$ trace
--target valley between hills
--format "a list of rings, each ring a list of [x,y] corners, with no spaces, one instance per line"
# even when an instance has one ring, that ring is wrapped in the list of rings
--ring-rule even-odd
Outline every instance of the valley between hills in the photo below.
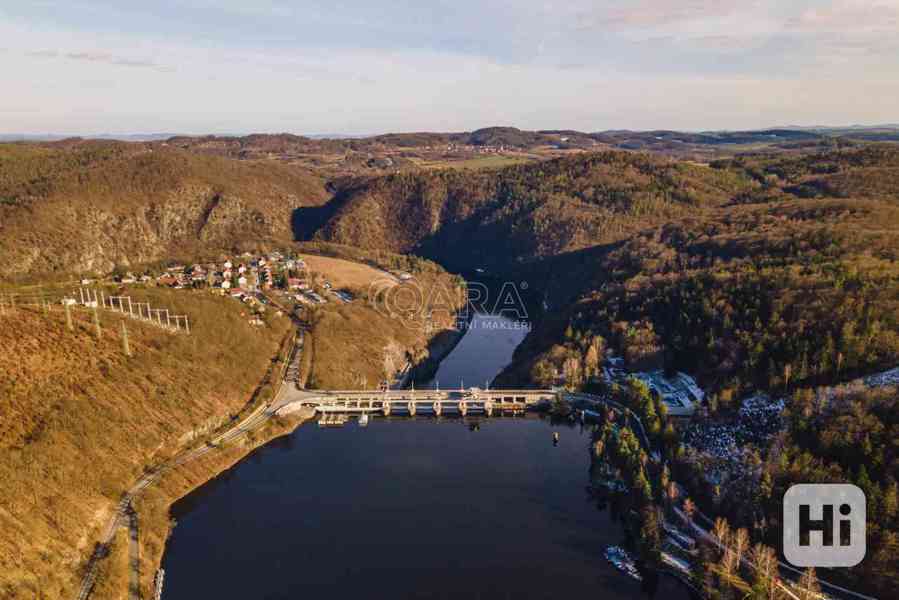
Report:
[[[85,140],[0,144],[0,250],[1,298],[0,441],[0,592],[14,598],[73,598],[100,531],[122,493],[150,466],[170,458],[271,399],[279,382],[264,375],[292,360],[291,341],[298,321],[307,334],[299,368],[312,388],[370,388],[426,361],[464,303],[464,276],[477,273],[528,284],[538,307],[529,333],[493,385],[623,394],[647,424],[692,503],[748,531],[752,541],[777,547],[781,493],[793,482],[847,480],[864,489],[869,500],[869,559],[849,571],[821,577],[881,597],[899,585],[899,455],[899,392],[894,384],[868,389],[848,384],[899,367],[899,145],[837,132],[731,139],[696,137],[660,146],[662,136],[527,132],[497,128],[468,134],[401,134],[366,140],[321,140],[263,135],[221,139],[181,137],[145,143]],[[295,427],[295,417],[188,467],[140,501],[143,553],[157,565],[169,528],[167,508],[173,501],[268,438]],[[675,423],[635,390],[606,389],[602,369],[612,359],[635,371],[689,372],[706,393],[692,424]],[[61,300],[81,286],[148,300],[190,317],[191,335],[174,334],[103,311],[101,336],[86,305],[69,328]],[[449,310],[421,327],[408,328],[373,309],[372,283],[385,273],[402,284],[451,290]],[[762,397],[784,402],[770,436],[745,441],[740,472],[696,443],[706,427],[739,424],[747,399]],[[332,267],[297,268],[302,255],[344,260],[373,270],[369,280],[338,282]],[[697,584],[744,591],[754,585],[709,558]],[[127,558],[115,553],[96,589],[111,599],[127,591]],[[240,295],[239,262],[266,292]],[[146,598],[152,588],[152,571],[144,570],[140,585]],[[197,265],[212,277],[196,279]]]

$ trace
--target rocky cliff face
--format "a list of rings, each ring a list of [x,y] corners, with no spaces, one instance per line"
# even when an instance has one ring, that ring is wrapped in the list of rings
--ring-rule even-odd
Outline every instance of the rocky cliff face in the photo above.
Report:
[[[107,272],[117,266],[129,266],[163,259],[173,255],[227,250],[265,242],[287,242],[293,240],[292,218],[296,208],[321,205],[328,197],[320,178],[284,165],[243,162],[214,157],[199,157],[175,150],[140,152],[130,147],[97,157],[95,145],[42,149],[38,157],[24,154],[28,147],[0,149],[0,231],[0,275],[12,276],[54,272]]]

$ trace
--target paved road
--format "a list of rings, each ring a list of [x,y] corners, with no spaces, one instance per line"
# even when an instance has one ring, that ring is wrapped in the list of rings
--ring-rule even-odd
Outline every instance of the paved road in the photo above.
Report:
[[[129,600],[140,600],[140,551],[138,533],[138,521],[137,516],[134,510],[129,510],[128,514],[129,536],[129,564],[130,568],[129,595]]]
[[[163,465],[147,472],[128,490],[124,493],[105,529],[89,561],[77,595],[77,600],[86,600],[90,595],[97,578],[99,562],[107,556],[117,529],[125,524],[133,513],[132,504],[133,500],[167,473],[180,466],[203,456],[261,426],[283,408],[303,396],[290,396],[284,392],[291,387],[282,385],[283,373],[274,374],[272,369],[266,374],[266,378],[273,378],[279,386],[274,398],[267,403],[260,405],[238,424],[201,446],[181,453]],[[134,513],[134,536],[129,543],[136,545],[137,517]],[[139,562],[139,556],[136,551],[132,556]],[[131,576],[133,581],[135,565],[132,565]],[[135,600],[135,596],[130,596],[131,600]]]
[[[713,544],[720,549],[723,549],[723,545],[718,538],[689,519],[686,516],[676,505],[673,509],[684,522],[690,524],[694,534],[698,534],[701,538]],[[793,591],[778,580],[776,585],[793,600],[799,600],[799,598]],[[746,567],[752,570],[756,569],[755,565],[746,559],[741,557],[741,564]]]

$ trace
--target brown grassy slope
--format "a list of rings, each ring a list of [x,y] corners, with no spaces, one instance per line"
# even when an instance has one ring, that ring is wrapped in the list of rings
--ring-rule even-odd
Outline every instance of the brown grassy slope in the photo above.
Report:
[[[199,155],[168,147],[112,142],[82,142],[69,145],[0,144],[0,273],[8,275],[52,271],[110,271],[115,265],[151,262],[178,252],[197,252],[214,249],[234,249],[266,240],[289,241],[293,238],[291,219],[294,208],[321,204],[328,196],[319,178],[304,171],[277,163],[242,161]]]
[[[386,299],[375,299],[376,295],[368,288],[355,288],[357,300],[349,304],[330,303],[315,310],[312,332],[306,345],[312,357],[311,375],[307,383],[309,388],[342,389],[374,388],[387,374],[385,370],[385,348],[391,348],[396,371],[409,359],[415,365],[428,357],[428,341],[440,331],[446,330],[454,325],[453,313],[461,307],[465,298],[461,280],[424,261],[417,261],[425,267],[413,271],[416,279],[405,284],[391,286]],[[416,314],[408,316],[387,312],[384,307],[413,306],[417,297],[422,303]],[[431,329],[421,316],[432,310]]]
[[[735,195],[756,185],[743,173],[622,152],[603,152],[511,167],[495,171],[433,171],[396,175],[360,182],[346,189],[335,203],[336,212],[316,234],[316,238],[372,249],[419,253],[458,268],[481,266],[503,267],[524,260],[548,256],[618,240],[643,227],[664,222],[699,209],[724,204]]]
[[[241,408],[264,373],[289,327],[287,318],[275,319],[269,327],[253,329],[239,313],[241,305],[206,294],[150,292],[156,305],[167,306],[192,317],[193,335],[174,335],[127,320],[133,357],[122,355],[118,318],[101,312],[104,327],[101,342],[95,340],[86,314],[79,314],[75,333],[67,332],[59,306],[50,317],[22,308],[0,318],[0,482],[0,597],[72,597],[79,570],[118,496],[137,478],[143,466],[171,453],[187,431],[216,424]]]

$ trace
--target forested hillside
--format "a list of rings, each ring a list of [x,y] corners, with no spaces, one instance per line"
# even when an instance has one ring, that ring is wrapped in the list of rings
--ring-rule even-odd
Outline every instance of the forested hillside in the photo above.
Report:
[[[333,182],[334,198],[326,204],[323,183],[303,171],[265,161],[237,161],[154,145],[75,141],[42,145],[0,146],[0,258],[0,270],[6,274],[97,269],[167,257],[182,251],[291,240],[294,235],[372,250],[420,254],[458,271],[484,267],[496,274],[522,276],[545,288],[554,308],[520,350],[513,371],[537,383],[587,351],[584,340],[601,337],[603,345],[635,362],[688,369],[722,393],[842,379],[895,361],[899,150],[893,145],[878,145],[797,155],[757,154],[704,165],[626,152],[599,152],[492,170],[425,171]],[[586,376],[591,367],[580,365],[576,378]]]
[[[702,221],[686,219],[639,235],[604,255],[597,263],[593,289],[537,330],[520,353],[531,356],[529,377],[544,384],[567,363],[570,377],[581,379],[594,373],[596,365],[584,362],[590,346],[599,335],[602,348],[612,350],[637,366],[666,366],[697,373],[704,383],[730,395],[753,388],[779,389],[788,384],[819,384],[899,363],[899,211],[894,205],[870,200],[818,200],[811,207],[806,200],[795,200],[774,205],[741,206]]]
[[[550,261],[560,271],[576,274],[582,290],[579,299],[537,328],[520,350],[515,372],[545,383],[555,370],[567,368],[577,380],[589,376],[596,366],[583,362],[592,344],[622,355],[635,365],[666,366],[696,372],[705,383],[728,398],[741,391],[827,383],[899,363],[899,213],[891,180],[899,171],[895,149],[874,149],[819,155],[797,160],[747,159],[743,164],[727,166],[760,182],[719,208],[670,220],[662,226],[646,229],[621,244],[594,251],[587,261],[578,256],[578,269],[561,269],[572,257],[562,256]],[[867,182],[856,197],[821,193],[812,198],[803,192],[821,170],[829,170],[829,177],[862,178]]]
[[[805,482],[828,483],[853,482],[864,491],[867,501],[867,554],[865,560],[850,573],[854,588],[874,590],[880,598],[890,598],[899,587],[899,464],[896,442],[899,437],[899,392],[895,388],[881,391],[873,390],[842,395],[823,406],[808,389],[796,394],[790,411],[789,430],[782,445],[770,454],[765,469],[770,475],[770,486],[763,486],[761,497],[766,514],[778,515],[785,490],[792,484]]]
[[[740,413],[742,400],[761,391],[785,400],[785,428],[764,444],[734,456],[740,476],[718,487],[698,461],[684,460],[691,470],[677,474],[693,499],[713,514],[724,516],[776,548],[780,541],[782,493],[795,482],[855,482],[868,497],[868,557],[857,568],[827,572],[828,579],[878,597],[889,597],[899,581],[897,505],[896,388],[861,391],[826,387],[899,366],[899,212],[896,181],[899,153],[893,148],[874,147],[794,158],[750,157],[714,166],[746,175],[758,183],[719,207],[676,218],[658,227],[650,227],[622,242],[548,259],[541,272],[554,274],[555,288],[574,279],[580,291],[575,302],[563,302],[540,322],[517,351],[515,363],[498,378],[497,385],[528,381],[545,386],[560,380],[577,389],[599,373],[601,359],[612,354],[623,357],[631,368],[675,368],[696,375],[706,392],[709,420],[699,418],[697,423],[728,423]]]
[[[733,197],[758,185],[745,173],[621,152],[607,152],[570,157],[542,163],[515,166],[496,171],[443,171],[393,175],[348,185],[334,202],[334,213],[314,237],[365,248],[418,253],[455,268],[489,267],[501,270],[518,263],[620,240],[649,225],[659,225],[686,214],[727,203]]]
[[[245,162],[194,154],[164,146],[110,142],[73,141],[39,145],[0,144],[0,273],[5,276],[56,271],[108,272],[118,265],[124,266],[170,257],[175,254],[215,249],[234,249],[268,240],[291,241],[293,209],[322,203],[327,197],[322,180],[306,172],[275,163]]]

